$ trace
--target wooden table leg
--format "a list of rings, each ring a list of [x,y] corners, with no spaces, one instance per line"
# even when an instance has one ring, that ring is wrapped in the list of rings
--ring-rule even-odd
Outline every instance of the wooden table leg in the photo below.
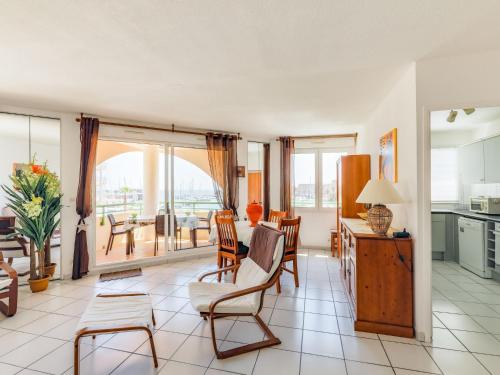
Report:
[[[195,228],[191,229],[190,230],[190,237],[193,247],[196,248],[197,246],[197,229]]]

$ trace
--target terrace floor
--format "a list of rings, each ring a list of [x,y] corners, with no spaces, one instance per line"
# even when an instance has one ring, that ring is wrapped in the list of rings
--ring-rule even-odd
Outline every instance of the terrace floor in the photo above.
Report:
[[[430,344],[391,336],[355,332],[344,289],[339,277],[339,263],[325,251],[302,250],[299,257],[300,287],[296,289],[290,276],[283,276],[282,294],[278,297],[274,288],[267,292],[261,317],[270,324],[270,328],[282,341],[281,345],[225,360],[217,360],[214,355],[208,326],[191,307],[187,295],[187,285],[201,273],[215,268],[215,256],[143,268],[143,276],[100,283],[96,277],[87,277],[79,281],[53,281],[47,291],[34,295],[25,287],[20,287],[20,310],[14,318],[0,317],[0,374],[72,374],[73,340],[76,325],[90,298],[98,292],[147,291],[152,293],[157,324],[154,336],[159,358],[159,370],[153,368],[149,345],[144,333],[129,333],[101,336],[95,340],[85,339],[81,362],[82,374],[139,374],[228,375],[232,374],[279,375],[368,374],[372,375],[465,374],[499,374],[500,367],[500,285],[495,282],[478,278],[453,263],[435,262],[434,342]],[[224,348],[261,339],[261,333],[250,319],[240,318],[236,320],[222,319],[215,323]]]

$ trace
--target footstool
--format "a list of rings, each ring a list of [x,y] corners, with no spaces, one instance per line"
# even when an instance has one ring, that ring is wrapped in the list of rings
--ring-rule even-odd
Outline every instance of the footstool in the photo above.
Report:
[[[130,293],[128,294],[100,294],[93,298],[82,316],[78,325],[74,345],[74,374],[79,375],[79,342],[82,337],[91,336],[95,339],[96,335],[122,332],[129,331],[143,330],[148,334],[155,368],[157,368],[158,364],[152,332],[152,328],[156,324],[153,311],[151,298],[148,294],[142,293]]]

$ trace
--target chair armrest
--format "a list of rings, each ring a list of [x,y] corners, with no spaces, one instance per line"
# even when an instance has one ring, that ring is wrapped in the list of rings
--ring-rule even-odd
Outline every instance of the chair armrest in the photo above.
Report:
[[[120,297],[133,296],[137,296],[148,295],[147,293],[135,292],[130,292],[132,293],[127,293],[111,294],[101,293],[96,295],[96,297],[109,298]]]
[[[231,266],[218,269],[219,270],[209,272],[201,275],[198,280],[200,282],[206,277],[212,275],[219,274],[226,271],[234,271],[235,275],[240,265],[241,264],[238,264]]]
[[[215,311],[216,306],[222,302],[240,297],[245,295],[252,294],[256,292],[263,291],[273,286],[276,282],[275,278],[273,278],[265,284],[249,288],[244,289],[234,292],[226,294],[220,297],[214,301],[210,303],[209,308],[209,312],[210,316],[213,316]]]
[[[1,268],[8,274],[9,278],[13,279],[17,279],[17,273],[8,263],[1,261],[0,264],[0,268]]]

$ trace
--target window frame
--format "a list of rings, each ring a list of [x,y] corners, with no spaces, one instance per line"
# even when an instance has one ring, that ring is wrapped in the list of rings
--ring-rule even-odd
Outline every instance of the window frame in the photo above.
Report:
[[[456,200],[432,200],[432,180],[431,183],[431,187],[430,191],[431,201],[432,204],[455,204],[460,203],[461,199],[462,190],[460,176],[460,171],[458,150],[458,146],[436,146],[431,148],[430,152],[431,156],[430,167],[431,178],[432,176],[432,162],[434,158],[432,156],[432,150],[453,149],[456,151],[457,155],[457,172],[455,175],[457,186],[456,194],[457,196]]]
[[[305,207],[295,206],[295,181],[293,181],[293,187],[292,191],[294,196],[292,200],[293,206],[295,210],[299,210],[304,212],[313,211],[335,212],[338,207],[338,202],[336,202],[335,206],[329,207],[323,207],[323,153],[335,153],[347,155],[353,151],[351,147],[340,147],[334,148],[328,147],[330,148],[301,148],[295,149],[294,154],[315,154],[315,205],[312,207]],[[293,172],[295,175],[295,165],[293,165]]]

